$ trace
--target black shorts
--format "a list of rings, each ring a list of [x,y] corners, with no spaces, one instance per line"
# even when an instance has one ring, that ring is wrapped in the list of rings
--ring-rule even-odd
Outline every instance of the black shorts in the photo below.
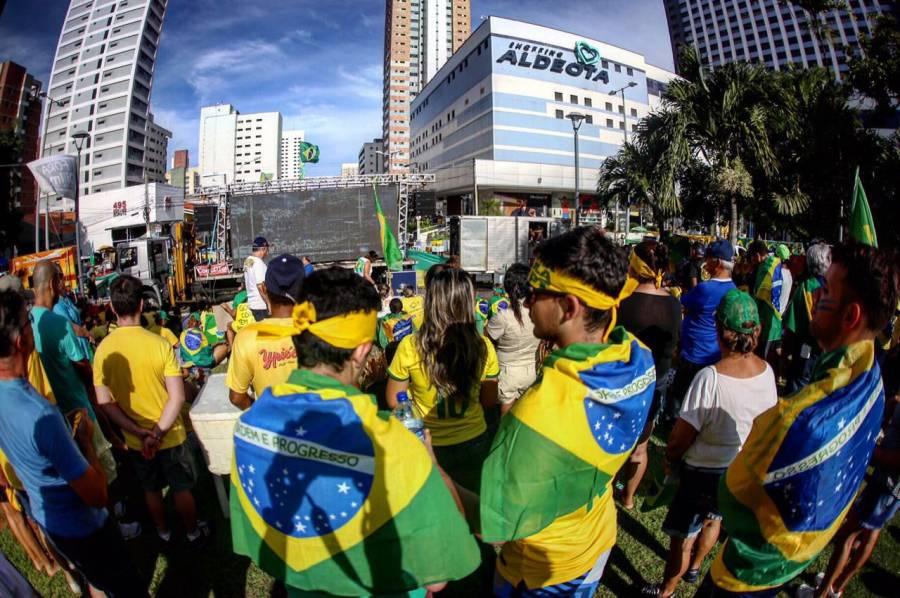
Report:
[[[106,593],[107,597],[114,598],[136,596],[147,596],[145,581],[138,573],[127,547],[118,530],[113,517],[109,516],[104,526],[89,536],[82,538],[65,538],[50,534],[46,534],[50,541],[60,554],[62,554],[93,587]]]
[[[180,445],[167,449],[161,450],[148,462],[139,451],[129,451],[130,458],[137,476],[143,489],[151,492],[163,490],[167,485],[173,491],[187,491],[193,488],[197,480],[197,470],[194,459],[186,440]]]
[[[701,531],[704,521],[710,519],[722,519],[718,509],[718,491],[719,481],[726,470],[696,469],[686,465],[682,467],[678,489],[661,528],[669,536],[684,538],[694,537]]]

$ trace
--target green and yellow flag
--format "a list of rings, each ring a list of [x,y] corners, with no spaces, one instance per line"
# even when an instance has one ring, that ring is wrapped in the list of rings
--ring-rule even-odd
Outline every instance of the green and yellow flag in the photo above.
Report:
[[[859,176],[859,169],[857,166],[855,177],[851,207],[850,225],[849,232],[850,237],[860,243],[874,247],[878,246],[874,222],[863,186]]]
[[[874,343],[862,341],[820,356],[810,384],[794,394],[779,400],[778,404],[758,417],[744,446],[723,477],[719,490],[719,506],[729,538],[710,569],[718,588],[737,593],[754,592],[782,586],[800,574],[831,541],[849,510],[863,479],[879,432],[884,406],[884,394],[880,369],[876,361]]]
[[[398,271],[402,269],[403,255],[399,247],[396,237],[387,222],[380,203],[376,186],[373,184],[373,190],[376,213],[380,230],[380,237],[384,259],[388,267],[392,271]]]
[[[374,397],[307,370],[298,370],[283,384],[266,390],[251,408],[241,415],[235,427],[230,503],[234,552],[250,557],[259,567],[291,588],[339,596],[396,595],[442,581],[462,579],[481,563],[478,547],[445,484],[422,443],[398,419],[378,413]]]
[[[319,146],[305,141],[300,144],[301,163],[319,163],[320,153]]]
[[[655,368],[651,352],[622,327],[616,327],[605,344],[577,344],[553,352],[543,363],[540,381],[528,391],[503,420],[483,469],[480,508],[482,536],[485,542],[505,542],[498,565],[501,575],[515,585],[524,580],[528,588],[543,587],[572,580],[588,571],[599,556],[616,542],[616,516],[611,494],[611,482],[627,458],[644,428],[655,386]]]

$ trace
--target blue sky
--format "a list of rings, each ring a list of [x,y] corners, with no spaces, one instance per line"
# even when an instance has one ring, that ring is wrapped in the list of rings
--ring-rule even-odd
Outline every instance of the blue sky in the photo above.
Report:
[[[322,161],[308,170],[307,175],[338,174],[341,162],[355,162],[362,142],[380,136],[384,0],[169,0],[155,75],[151,104],[158,123],[174,132],[168,150],[189,148],[193,165],[197,163],[198,116],[201,106],[220,102],[231,103],[242,112],[281,111],[286,129],[304,129],[309,140],[320,145]],[[673,65],[662,0],[472,0],[473,30],[483,16],[494,15],[520,19],[581,34],[645,54],[649,62],[669,69]],[[0,21],[0,61],[11,59],[31,70],[46,86],[58,36],[69,4],[67,0],[9,0]]]

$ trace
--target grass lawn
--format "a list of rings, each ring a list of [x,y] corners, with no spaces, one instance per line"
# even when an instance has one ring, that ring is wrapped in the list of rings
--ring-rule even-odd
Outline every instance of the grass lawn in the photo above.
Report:
[[[150,581],[151,595],[184,597],[215,596],[219,597],[283,595],[283,589],[274,585],[272,579],[245,559],[232,554],[228,523],[219,510],[212,479],[206,475],[196,491],[203,516],[211,520],[214,535],[203,549],[192,550],[178,543],[166,554],[161,553],[150,523],[144,520],[145,534],[129,543],[136,563]],[[634,585],[642,580],[657,581],[661,580],[668,539],[660,531],[665,508],[644,514],[638,510],[643,499],[639,497],[634,512],[619,511],[618,541],[604,575],[598,597],[618,597],[634,595]],[[845,594],[847,598],[870,596],[900,596],[900,521],[895,520],[882,535],[873,557]],[[12,563],[18,567],[43,597],[71,597],[62,575],[49,579],[36,573],[8,530],[4,529],[0,535],[0,547]],[[826,550],[805,575],[806,580],[824,569],[830,550]],[[694,588],[682,583],[679,596],[692,596]],[[133,506],[133,512],[142,513],[138,504]],[[172,535],[183,539],[183,531]]]

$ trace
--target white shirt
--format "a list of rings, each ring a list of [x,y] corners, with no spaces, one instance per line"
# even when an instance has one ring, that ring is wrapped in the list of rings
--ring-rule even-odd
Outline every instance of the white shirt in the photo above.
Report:
[[[696,374],[687,392],[679,416],[698,431],[697,437],[684,456],[684,462],[693,467],[714,468],[726,468],[735,458],[749,435],[756,417],[777,404],[776,382],[772,368],[767,363],[765,371],[753,378],[735,378],[721,374],[712,366],[705,367]]]
[[[784,263],[782,266],[782,283],[781,294],[779,304],[779,311],[782,315],[786,309],[791,297],[792,283],[793,285],[792,275]]]
[[[266,310],[267,306],[259,290],[257,285],[264,284],[267,267],[263,260],[257,257],[251,255],[246,258],[244,264],[244,278],[248,301],[248,307],[252,310]]]

